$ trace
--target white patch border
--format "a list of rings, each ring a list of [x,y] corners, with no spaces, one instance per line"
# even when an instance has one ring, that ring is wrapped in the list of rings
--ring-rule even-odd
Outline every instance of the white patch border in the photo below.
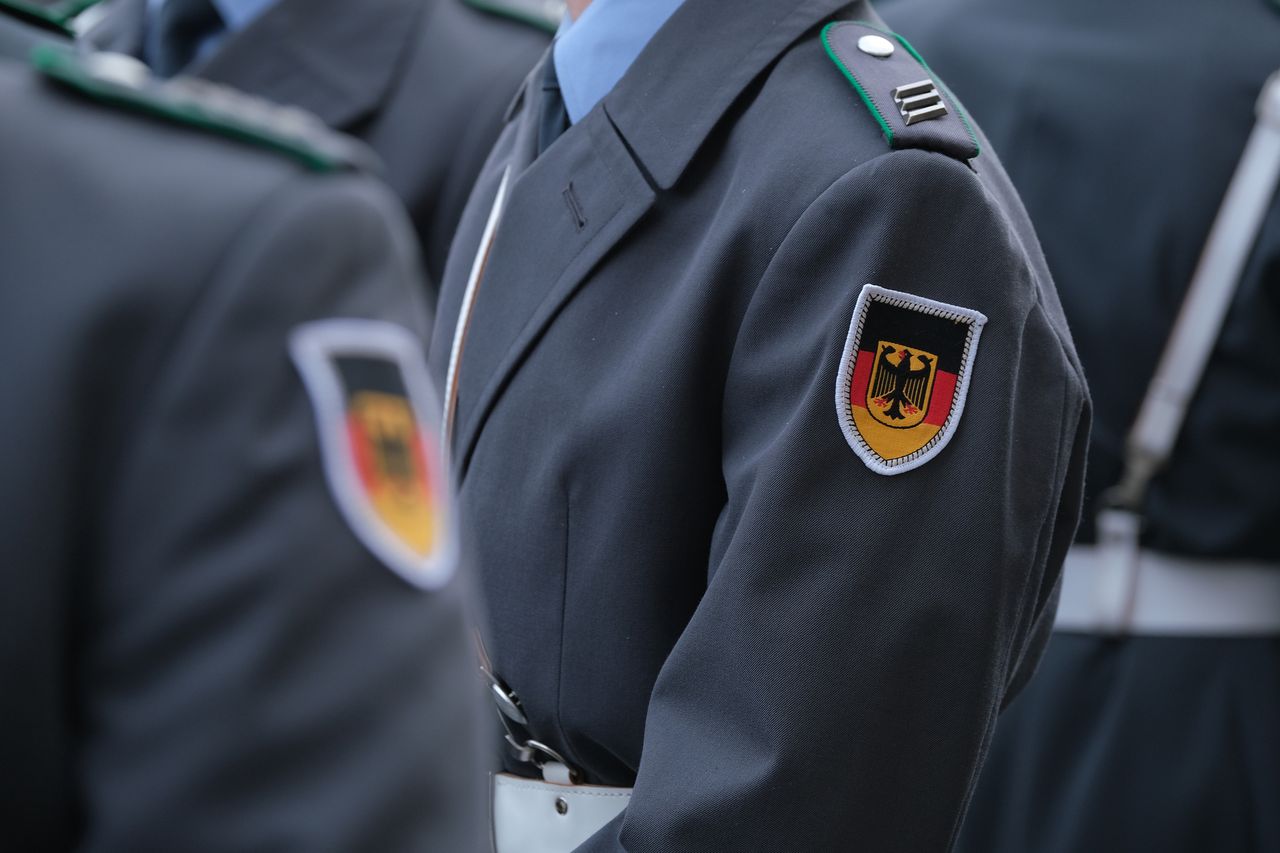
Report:
[[[952,438],[964,409],[982,330],[988,319],[982,312],[882,287],[869,283],[864,285],[857,300],[837,374],[835,400],[840,426],[846,440],[857,456],[875,473],[892,476],[919,468],[940,453]],[[937,434],[923,447],[909,455],[893,460],[886,460],[872,449],[861,435],[854,420],[850,398],[858,347],[869,307],[873,301],[965,322],[969,326],[954,400],[947,418]]]
[[[434,454],[441,495],[439,504],[444,542],[430,557],[422,558],[400,540],[377,515],[359,479],[344,427],[346,410],[342,384],[333,359],[339,356],[360,356],[390,360],[399,366],[413,412],[423,433],[439,422],[439,403],[430,380],[423,351],[418,339],[404,327],[388,321],[346,318],[312,321],[296,327],[289,336],[289,351],[312,400],[326,478],[339,510],[362,543],[385,565],[414,586],[430,591],[442,589],[456,573],[458,562],[458,539],[450,492],[451,485],[439,441],[432,441],[429,432],[423,435],[424,452]]]

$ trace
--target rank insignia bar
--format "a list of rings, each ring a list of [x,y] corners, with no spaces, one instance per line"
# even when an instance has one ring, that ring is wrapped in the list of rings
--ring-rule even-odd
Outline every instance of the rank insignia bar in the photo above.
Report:
[[[438,407],[428,379],[420,346],[410,333],[395,324],[362,320],[329,320],[303,325],[292,334],[291,351],[316,409],[326,473],[337,504],[356,534],[378,558],[413,584],[430,589],[443,585],[453,573],[456,551],[439,440],[430,427],[438,421]]]
[[[837,378],[836,402],[841,428],[852,449],[876,473],[891,475],[911,470],[930,460],[946,446],[955,430],[962,413],[981,330],[987,318],[979,312],[868,284],[863,289],[856,306]]]

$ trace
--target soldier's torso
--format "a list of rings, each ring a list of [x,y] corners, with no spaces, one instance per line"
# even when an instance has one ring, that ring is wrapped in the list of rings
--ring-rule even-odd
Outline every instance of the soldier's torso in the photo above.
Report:
[[[859,286],[877,280],[943,299],[948,258],[938,256],[933,276],[895,281],[892,266],[853,270],[836,300],[828,287],[806,286],[813,270],[795,270],[795,289],[780,300],[752,304],[754,292],[798,218],[842,175],[864,164],[869,208],[894,174],[877,172],[877,158],[906,158],[908,172],[956,162],[934,151],[889,152],[880,130],[821,49],[816,27],[750,86],[698,150],[673,190],[653,186],[671,177],[642,171],[605,108],[589,114],[523,171],[532,141],[518,116],[505,130],[476,187],[451,253],[432,343],[433,377],[445,388],[473,263],[508,165],[507,207],[477,287],[456,375],[458,397],[452,444],[464,513],[481,532],[475,543],[489,610],[494,667],[521,697],[535,736],[550,743],[598,784],[631,785],[639,762],[647,704],[658,672],[692,617],[725,554],[716,532],[739,521],[726,513],[727,490],[745,488],[734,477],[757,460],[749,446],[754,419],[776,422],[784,394],[800,383],[833,383]],[[790,366],[785,389],[730,376],[744,353]],[[814,443],[839,444],[851,477],[866,475],[831,416],[816,424],[798,418],[794,429],[812,432]],[[1038,298],[1034,288],[991,282],[990,303],[1019,316]],[[1013,205],[997,160],[974,165],[986,193]],[[864,210],[850,212],[848,240],[883,240]],[[921,230],[944,226],[941,206],[921,213]],[[815,519],[777,517],[799,537]],[[833,330],[819,343],[795,333],[825,326]]]

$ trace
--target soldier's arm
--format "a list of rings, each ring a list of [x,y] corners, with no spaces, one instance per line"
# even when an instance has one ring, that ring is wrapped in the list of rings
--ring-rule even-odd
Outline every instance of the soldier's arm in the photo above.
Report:
[[[706,595],[660,674],[650,703],[638,780],[628,810],[579,851],[943,851],[950,847],[995,722],[1056,583],[1056,572],[1078,519],[1087,415],[1087,397],[1052,311],[1045,308],[1020,238],[966,165],[939,154],[909,151],[885,154],[847,173],[810,206],[779,249],[741,327],[725,390],[723,468],[728,499],[713,541]],[[836,395],[855,307],[867,283],[986,315],[963,407],[947,445],[918,467],[891,475],[879,473],[855,453]],[[895,342],[933,352],[927,339]],[[895,334],[932,334],[909,323]],[[861,341],[869,359],[879,350],[874,341]]]
[[[290,336],[306,323],[338,317],[386,321],[419,336],[424,325],[408,232],[370,180],[347,176],[308,177],[300,175],[260,205],[213,270],[174,271],[174,282],[209,278],[167,335],[170,348],[141,399],[109,489],[110,509],[100,537],[104,570],[87,598],[93,608],[82,683],[87,709],[82,771],[87,850],[227,851],[232,850],[382,851],[475,850],[483,814],[483,782],[478,763],[473,671],[457,581],[431,592],[415,586],[374,556],[341,512],[326,477],[315,409],[289,352]]]

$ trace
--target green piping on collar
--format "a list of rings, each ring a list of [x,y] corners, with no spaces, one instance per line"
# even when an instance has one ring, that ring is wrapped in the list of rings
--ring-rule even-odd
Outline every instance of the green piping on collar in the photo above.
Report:
[[[829,57],[854,88],[874,117],[881,128],[887,142],[892,146],[894,133],[878,106],[853,73],[838,55],[831,44],[829,36],[832,29],[845,21],[833,21],[825,26],[821,33],[821,40],[825,50]]]
[[[236,106],[202,98],[199,92],[184,92],[182,82],[169,83],[148,77],[137,81],[110,78],[92,70],[89,65],[108,54],[81,54],[71,47],[49,44],[35,46],[30,57],[31,65],[43,75],[76,92],[100,102],[273,151],[299,163],[311,171],[328,173],[366,166],[361,155],[364,149],[356,143],[350,143],[350,151],[307,138],[308,133],[336,133],[319,127],[285,134],[271,127],[270,117],[236,115]],[[261,101],[262,109],[286,110]],[[306,114],[305,119],[319,124],[319,120]],[[372,160],[367,167],[377,165]]]
[[[838,56],[830,42],[829,33],[835,26],[845,23],[854,23],[883,34],[899,42],[921,66],[931,78],[946,94],[974,145],[976,158],[981,154],[981,144],[963,106],[946,84],[939,79],[916,49],[901,35],[864,21],[832,21],[824,27],[821,34],[821,40],[827,54],[854,87],[877,121],[884,133],[887,142],[892,146],[894,138],[894,133],[875,101],[867,92],[853,73]],[[1279,4],[1280,0],[1273,0]]]

